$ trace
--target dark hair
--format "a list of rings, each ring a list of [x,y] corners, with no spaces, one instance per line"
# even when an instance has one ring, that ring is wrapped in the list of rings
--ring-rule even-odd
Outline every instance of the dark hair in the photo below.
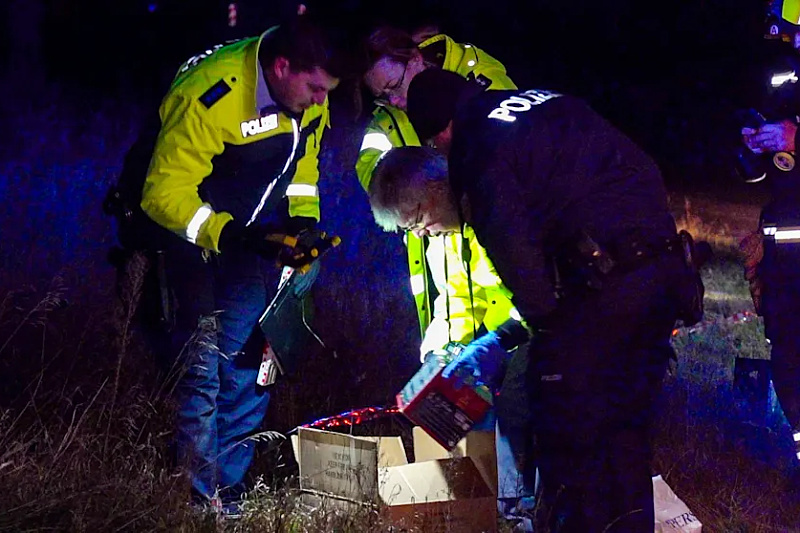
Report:
[[[404,31],[388,26],[380,26],[370,33],[365,42],[365,53],[369,69],[383,57],[388,57],[393,60],[405,64],[410,60],[417,47],[410,34]]]
[[[420,140],[424,142],[445,130],[448,124],[455,116],[458,105],[461,100],[483,91],[483,87],[464,78],[453,72],[436,68],[424,70],[412,79],[409,86],[407,100],[407,115]]]
[[[348,78],[359,76],[364,68],[364,60],[359,58],[352,43],[353,39],[348,37],[346,28],[334,22],[327,22],[312,14],[294,15],[286,22],[281,24],[266,36],[261,44],[259,52],[259,60],[263,66],[271,65],[277,57],[288,58],[290,69],[294,72],[310,71],[317,67],[321,68],[333,77]]]

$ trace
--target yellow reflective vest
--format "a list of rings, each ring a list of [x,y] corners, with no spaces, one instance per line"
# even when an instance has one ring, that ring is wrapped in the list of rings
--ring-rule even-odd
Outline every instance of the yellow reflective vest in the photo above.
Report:
[[[419,239],[409,232],[406,236],[411,289],[415,300],[423,342],[423,355],[429,349],[440,348],[450,340],[467,343],[482,323],[491,329],[508,319],[512,306],[509,295],[494,289],[502,285],[484,251],[477,242],[470,228],[465,233],[473,250],[473,283],[474,321],[469,298],[469,289],[465,268],[460,259],[461,236]],[[443,68],[483,84],[489,89],[513,89],[517,87],[507,75],[505,67],[499,61],[473,45],[457,43],[445,35],[436,35],[420,44],[419,48],[426,60],[432,59]],[[374,169],[381,155],[392,148],[402,146],[419,146],[420,142],[405,112],[391,105],[379,105],[373,113],[373,117],[365,132],[356,165],[356,172],[363,188],[367,190]],[[435,283],[439,294],[433,303],[430,279]],[[475,277],[474,272],[492,272],[495,279],[482,275]],[[450,299],[450,321],[447,320],[447,295]]]
[[[488,331],[493,331],[510,318],[521,319],[511,303],[511,293],[502,282],[484,249],[478,241],[472,228],[466,225],[462,234],[431,238],[443,242],[441,247],[445,252],[445,259],[437,264],[447,266],[436,268],[437,263],[432,263],[431,269],[434,273],[444,270],[444,282],[440,289],[434,304],[433,318],[424,332],[420,351],[422,356],[432,350],[441,348],[450,341],[466,344],[473,339],[474,334],[482,323]],[[467,244],[471,251],[468,275],[463,248]],[[472,283],[472,296],[469,290],[469,278]]]
[[[318,173],[318,156],[322,134],[329,123],[328,102],[313,106],[299,115],[291,114],[278,106],[271,96],[258,60],[258,50],[262,40],[270,38],[271,29],[262,35],[215,47],[195,56],[182,65],[160,107],[161,126],[143,190],[142,208],[154,221],[185,239],[206,249],[218,251],[219,237],[223,226],[233,218],[247,225],[277,209],[287,209],[290,216],[312,217],[319,220]]]

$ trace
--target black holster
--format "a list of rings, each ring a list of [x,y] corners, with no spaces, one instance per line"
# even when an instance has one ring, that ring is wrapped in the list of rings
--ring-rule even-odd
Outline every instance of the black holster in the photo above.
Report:
[[[122,302],[135,302],[137,315],[141,324],[150,330],[168,332],[172,330],[176,321],[174,292],[168,281],[166,264],[167,258],[163,250],[143,250],[131,251],[116,247],[113,251],[115,266],[117,270],[117,293]],[[140,291],[136,295],[130,291]]]
[[[557,296],[561,297],[589,290],[602,290],[605,280],[612,275],[620,275],[631,272],[660,257],[672,255],[682,258],[685,271],[679,277],[677,294],[678,308],[678,317],[687,326],[695,324],[702,319],[704,287],[700,275],[699,269],[711,253],[707,243],[701,243],[699,252],[689,232],[683,230],[672,237],[658,239],[628,238],[601,245],[589,235],[584,232],[566,252],[557,256],[554,262],[554,278]]]
[[[695,244],[691,234],[682,229],[678,235],[680,239],[682,255],[686,271],[679,284],[678,293],[678,318],[682,321],[684,326],[693,326],[702,320],[704,309],[703,301],[704,297],[704,287],[699,268],[711,257],[711,249],[707,242],[702,242]]]
[[[552,262],[552,274],[556,295],[559,299],[588,290],[602,290],[604,278],[615,268],[616,264],[606,250],[587,234],[583,233],[579,239],[556,255]]]

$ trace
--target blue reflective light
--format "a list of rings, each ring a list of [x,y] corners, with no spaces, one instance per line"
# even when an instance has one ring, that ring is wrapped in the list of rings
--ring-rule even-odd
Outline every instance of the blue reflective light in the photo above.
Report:
[[[158,4],[156,3],[149,3],[147,7],[148,12],[153,13],[158,9]]]

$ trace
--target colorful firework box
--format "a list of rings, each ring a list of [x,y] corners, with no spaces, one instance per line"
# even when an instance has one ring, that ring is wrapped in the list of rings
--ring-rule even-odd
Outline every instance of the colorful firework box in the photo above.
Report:
[[[431,352],[420,369],[396,396],[398,408],[407,418],[425,430],[432,438],[449,451],[453,449],[478,421],[483,419],[492,405],[492,394],[486,386],[468,383],[457,389],[452,381],[442,377],[442,371],[452,358],[460,352],[462,346],[451,343],[445,350]]]

